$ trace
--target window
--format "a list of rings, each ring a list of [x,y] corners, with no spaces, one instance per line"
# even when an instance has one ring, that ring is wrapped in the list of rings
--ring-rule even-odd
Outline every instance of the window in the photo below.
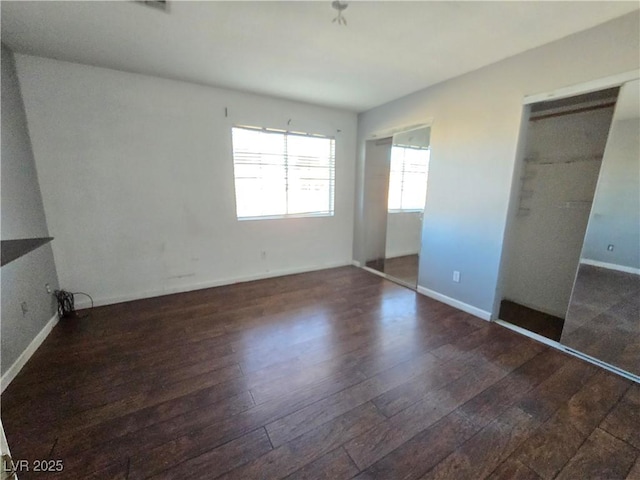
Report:
[[[232,127],[232,135],[237,219],[296,216],[332,216],[334,212],[335,155],[335,139],[324,136],[270,129],[249,127]]]
[[[393,145],[391,151],[390,172],[388,202],[388,211],[423,211],[425,205],[430,149],[422,147],[417,147]]]

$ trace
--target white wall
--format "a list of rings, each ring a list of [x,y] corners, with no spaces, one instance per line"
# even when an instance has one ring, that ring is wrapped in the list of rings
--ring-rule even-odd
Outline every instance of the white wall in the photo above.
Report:
[[[421,213],[417,212],[388,212],[387,219],[386,248],[386,258],[390,258],[419,254],[421,238],[420,238],[422,222]]]
[[[614,121],[602,164],[602,168],[587,232],[582,257],[587,260],[640,270],[640,122],[638,118]],[[607,245],[614,245],[614,251],[607,251]]]
[[[507,233],[509,237],[503,293],[504,298],[540,311],[564,318],[566,313],[579,261],[592,202],[613,113],[613,107],[579,113],[552,117],[531,121],[527,132],[525,162],[518,214],[512,220]]]
[[[23,104],[12,52],[2,44],[1,61],[2,78],[1,119],[1,210],[2,240],[10,240],[49,236],[42,202]],[[56,312],[56,301],[45,291],[46,282],[55,290],[58,282],[51,246],[47,244],[36,249],[2,267],[1,282],[1,311],[2,321],[0,325],[1,349],[1,374],[5,374],[43,329]],[[27,304],[27,312],[22,311],[22,302]],[[12,369],[14,375],[18,370]]]
[[[85,291],[102,304],[266,276],[343,265],[351,262],[356,122],[355,114],[294,102],[42,58],[21,55],[16,58],[50,232],[56,238],[53,249],[62,288]],[[237,124],[277,127],[336,136],[336,185],[334,217],[247,221],[236,220],[231,145],[231,126]]]
[[[435,292],[486,312],[492,312],[495,308],[503,242],[523,108],[522,102],[525,95],[545,92],[638,68],[640,61],[639,16],[636,11],[626,16],[421,91],[361,114],[358,126],[358,173],[363,171],[364,141],[374,133],[403,126],[431,123],[431,156],[429,185],[423,227],[419,285]],[[360,238],[362,219],[362,189],[356,196],[356,239]],[[461,283],[452,282],[452,270],[461,271]]]
[[[16,72],[13,53],[4,45],[2,45],[2,175],[1,179],[2,207],[2,240],[18,239],[49,236],[36,171],[20,88]]]

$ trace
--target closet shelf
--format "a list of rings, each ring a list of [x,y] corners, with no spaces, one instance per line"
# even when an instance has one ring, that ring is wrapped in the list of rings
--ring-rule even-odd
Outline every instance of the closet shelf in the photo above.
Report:
[[[592,202],[590,201],[566,201],[568,202],[563,202],[558,205],[559,208],[570,209],[587,209],[591,208]]]
[[[602,155],[588,155],[584,156],[579,156],[571,157],[564,159],[555,158],[549,157],[542,158],[536,157],[529,157],[525,158],[525,162],[532,165],[551,165],[568,164],[585,162],[596,161],[602,161]]]
[[[1,240],[0,245],[0,250],[1,256],[0,266],[3,266],[48,243],[53,240],[53,237],[40,237],[34,238],[8,240]]]

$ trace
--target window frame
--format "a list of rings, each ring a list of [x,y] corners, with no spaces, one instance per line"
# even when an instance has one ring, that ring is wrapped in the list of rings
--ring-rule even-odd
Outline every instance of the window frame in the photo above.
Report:
[[[313,133],[302,132],[269,127],[262,127],[238,124],[234,124],[231,128],[231,152],[233,172],[234,196],[235,216],[238,221],[269,220],[275,220],[293,218],[314,218],[335,217],[336,167],[336,140],[335,136]],[[273,134],[321,139],[326,139],[330,141],[329,170],[330,175],[327,180],[329,183],[328,192],[328,210],[310,212],[244,216],[239,216],[238,207],[238,194],[237,187],[235,147],[233,141],[233,135],[234,129],[240,129],[263,132]],[[289,190],[288,175],[285,175],[286,211],[290,210],[290,206],[288,194]],[[288,149],[284,153],[283,165],[287,171],[290,166],[289,161]]]
[[[427,161],[426,176],[426,180],[428,183],[431,148],[430,146],[426,147],[412,145],[392,144],[391,149],[391,154],[394,147],[397,148],[419,150],[423,150],[428,152],[429,156]],[[387,209],[388,213],[423,213],[425,207],[423,204],[422,208],[389,208],[387,203]],[[404,183],[405,182],[401,181],[400,193],[401,205],[402,203],[402,194],[404,191]],[[404,166],[406,161],[403,157],[403,163],[402,178],[404,178],[405,171]],[[428,184],[425,187],[425,196],[424,203],[426,206],[426,192],[428,188]]]

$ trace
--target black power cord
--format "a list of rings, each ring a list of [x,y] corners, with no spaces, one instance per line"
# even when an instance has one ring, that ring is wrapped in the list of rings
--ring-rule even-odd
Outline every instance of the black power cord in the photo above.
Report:
[[[91,300],[91,309],[93,308],[94,304],[92,297],[90,295],[83,292],[76,292],[74,293],[63,290],[56,290],[52,293],[56,298],[58,305],[58,314],[59,318],[66,318],[73,315],[79,318],[86,318],[89,314],[79,316],[76,314],[74,298],[75,295],[85,295]]]

